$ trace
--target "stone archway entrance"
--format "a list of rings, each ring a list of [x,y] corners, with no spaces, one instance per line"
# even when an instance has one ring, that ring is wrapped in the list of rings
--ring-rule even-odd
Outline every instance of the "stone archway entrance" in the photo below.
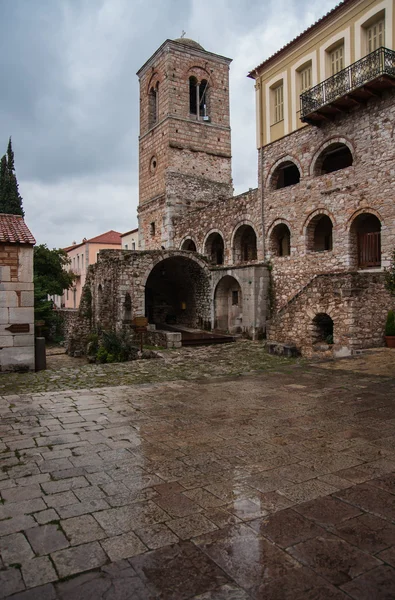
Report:
[[[219,282],[216,288],[214,300],[215,310],[215,329],[226,332],[233,333],[241,332],[242,328],[242,294],[240,285],[234,277],[226,275]]]
[[[210,283],[208,275],[200,264],[194,260],[184,256],[172,256],[162,260],[154,266],[147,279],[145,286],[145,313],[150,323],[159,326],[164,325],[171,325],[206,329],[210,327]]]

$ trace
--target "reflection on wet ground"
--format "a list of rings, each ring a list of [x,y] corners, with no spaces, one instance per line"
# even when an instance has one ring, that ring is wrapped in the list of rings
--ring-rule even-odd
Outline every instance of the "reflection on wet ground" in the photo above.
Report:
[[[395,597],[395,379],[297,366],[285,372],[209,381],[185,381],[8,396],[1,398],[0,450],[2,459],[0,475],[0,597],[30,600],[119,600],[136,599],[255,600],[386,599]]]

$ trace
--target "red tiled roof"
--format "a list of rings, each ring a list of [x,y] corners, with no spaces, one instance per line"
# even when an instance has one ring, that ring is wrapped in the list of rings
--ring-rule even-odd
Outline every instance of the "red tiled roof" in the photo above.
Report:
[[[121,233],[111,230],[105,233],[89,239],[84,239],[82,242],[77,244],[75,243],[70,246],[63,249],[66,253],[67,252],[88,243],[112,244],[121,246],[122,242],[121,241]]]
[[[359,0],[343,0],[331,10],[288,43],[280,49],[275,53],[265,60],[259,65],[248,73],[247,77],[254,79],[258,73],[257,73],[262,67],[266,66],[276,59],[282,54],[289,50],[292,46],[301,41],[301,39],[309,34],[315,29],[319,27],[324,21],[330,17],[332,17],[343,10],[344,8]]]
[[[97,236],[86,241],[89,243],[96,243],[113,244],[117,244],[121,245],[121,235],[120,233],[113,230],[111,230],[107,232]]]
[[[0,242],[5,243],[17,243],[33,245],[37,242],[26,225],[22,216],[9,214],[0,214]]]

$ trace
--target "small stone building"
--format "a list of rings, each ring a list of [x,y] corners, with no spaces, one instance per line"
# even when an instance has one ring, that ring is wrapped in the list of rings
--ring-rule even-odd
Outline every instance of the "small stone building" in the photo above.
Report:
[[[23,371],[34,370],[35,366],[34,333],[34,296],[33,273],[33,248],[35,240],[25,223],[22,217],[18,215],[0,214],[0,371]]]

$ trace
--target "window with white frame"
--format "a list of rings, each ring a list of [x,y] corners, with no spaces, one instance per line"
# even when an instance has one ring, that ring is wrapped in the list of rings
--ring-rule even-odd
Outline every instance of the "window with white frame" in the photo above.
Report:
[[[273,101],[274,99],[273,108],[273,124],[283,121],[284,117],[284,90],[283,83],[282,83],[273,89]]]
[[[376,22],[366,28],[366,37],[367,53],[372,52],[380,47],[385,46],[385,20],[384,18]]]
[[[338,46],[333,50],[329,52],[330,66],[330,76],[334,75],[340,71],[344,68],[344,44]]]

